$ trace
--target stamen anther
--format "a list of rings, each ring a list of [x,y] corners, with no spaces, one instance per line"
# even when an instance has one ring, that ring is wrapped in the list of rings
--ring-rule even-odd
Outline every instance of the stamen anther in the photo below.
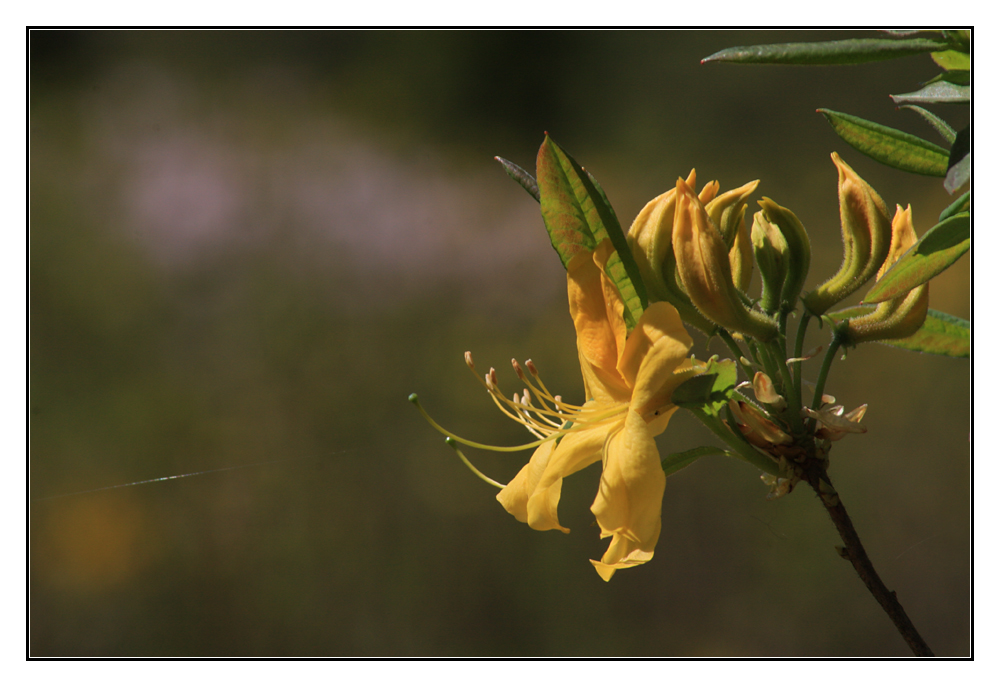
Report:
[[[532,375],[537,377],[539,373],[537,368],[534,364],[531,359],[525,360],[525,364],[529,371]]]
[[[526,380],[522,369],[516,359],[512,358],[511,363],[513,368],[519,379]]]
[[[464,355],[467,366],[474,371],[475,369],[472,356],[470,351],[466,351]]]

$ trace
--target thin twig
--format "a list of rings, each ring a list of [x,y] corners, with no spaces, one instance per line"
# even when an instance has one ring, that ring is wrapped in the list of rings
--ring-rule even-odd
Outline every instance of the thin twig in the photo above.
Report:
[[[841,555],[851,562],[860,578],[890,618],[910,648],[916,656],[927,657],[934,656],[932,651],[916,629],[897,598],[895,592],[889,590],[880,578],[866,552],[846,510],[820,461],[811,461],[804,467],[805,477],[822,501],[835,525],[844,544]]]

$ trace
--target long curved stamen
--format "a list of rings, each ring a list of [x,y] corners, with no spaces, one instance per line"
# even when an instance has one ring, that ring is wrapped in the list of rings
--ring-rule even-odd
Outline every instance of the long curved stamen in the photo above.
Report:
[[[462,452],[457,445],[457,442],[451,437],[446,437],[446,443],[454,449],[458,456],[471,471],[481,479],[491,485],[501,489],[505,488],[507,485],[498,482],[486,476],[473,465]]]
[[[540,439],[547,437],[540,429],[536,429],[535,420],[529,415],[527,411],[522,410],[518,410],[519,422],[524,425],[527,430]],[[512,400],[515,406],[519,405],[519,399],[517,394],[515,393]],[[544,420],[547,424],[551,424],[548,420]]]
[[[546,390],[540,389],[533,384],[524,374],[523,370],[516,360],[517,359],[511,359],[512,366],[519,379],[525,383],[537,396],[541,407],[540,409],[546,413],[558,412],[558,410],[551,409],[546,401],[547,398],[551,399],[551,395]],[[536,412],[537,417],[548,424],[555,426],[560,425],[545,417],[543,412]],[[531,406],[529,390],[525,389],[526,404]],[[535,367],[529,359],[525,364],[530,366],[529,370]]]
[[[560,407],[572,410],[579,410],[583,407],[572,404],[564,403],[559,395],[553,395],[547,388],[541,378],[538,370],[531,359],[527,359],[525,364],[541,391],[543,396],[551,401],[558,411]]]
[[[487,445],[465,439],[453,434],[449,432],[432,419],[419,402],[417,394],[414,393],[409,396],[408,400],[414,404],[429,424],[441,433],[457,442],[476,448],[487,450],[502,452],[515,452],[537,447],[549,440],[556,438],[556,434],[541,440],[521,445],[508,447]],[[567,432],[560,432],[560,436]]]
[[[523,425],[537,436],[547,435],[554,429],[558,429],[564,425],[564,413],[557,411],[537,408],[530,403],[530,392],[523,403],[514,394],[514,400],[508,400],[503,394],[499,387],[495,369],[491,368],[489,373],[480,382],[484,385],[497,407],[508,417]],[[560,422],[554,422],[545,417],[547,415],[557,418]]]
[[[553,396],[541,380],[536,367],[530,360],[525,363],[537,385],[529,380],[516,360],[511,361],[516,373],[527,385],[520,397],[515,393],[511,399],[506,398],[500,390],[495,369],[491,368],[489,373],[480,378],[476,371],[470,352],[465,352],[465,363],[485,388],[496,405],[505,415],[522,425],[539,439],[529,443],[513,446],[495,446],[472,441],[451,433],[435,421],[421,405],[416,394],[411,394],[409,398],[430,425],[446,436],[448,443],[458,452],[460,457],[475,474],[490,483],[504,487],[481,474],[456,447],[456,442],[478,449],[502,452],[515,452],[536,448],[549,441],[557,441],[567,434],[599,426],[627,412],[628,404],[622,404],[600,410],[565,403],[560,396]],[[541,407],[533,402],[534,397]]]
[[[562,403],[560,399],[549,391],[541,379],[537,368],[530,359],[525,361],[525,365],[528,369],[537,385],[535,384],[524,375],[522,370],[515,360],[511,361],[520,379],[525,382],[539,399],[545,409],[548,410],[550,403],[555,407],[555,412],[563,412],[567,410],[573,411],[582,409],[582,406],[577,406],[572,404]],[[558,406],[562,407],[563,411],[560,411]]]
[[[548,418],[545,413],[539,412],[542,410],[553,412],[559,412],[550,410],[548,406],[545,404],[544,399],[539,399],[539,403],[543,405],[541,409],[535,407],[532,396],[528,388],[524,388],[521,399],[522,403],[532,410],[523,411],[524,417],[531,419],[529,412],[534,414],[534,419],[554,428],[559,428],[563,423],[554,421]]]

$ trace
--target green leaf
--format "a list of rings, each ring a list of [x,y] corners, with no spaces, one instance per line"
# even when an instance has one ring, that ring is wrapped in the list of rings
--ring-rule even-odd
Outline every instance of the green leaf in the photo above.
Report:
[[[944,210],[939,217],[939,223],[962,212],[968,211],[971,206],[971,192],[966,192]]]
[[[877,303],[902,296],[912,289],[928,281],[945,270],[966,253],[971,245],[971,229],[970,214],[961,213],[934,226],[895,263],[869,291],[862,303],[867,304]]]
[[[929,310],[923,326],[914,334],[909,337],[885,342],[890,345],[904,349],[933,354],[969,358],[971,350],[971,322],[936,310]]]
[[[907,133],[854,116],[825,109],[819,109],[839,136],[856,149],[877,161],[897,169],[922,175],[944,177],[947,171],[948,151],[941,147]]]
[[[971,325],[968,321],[930,308],[924,323],[918,331],[909,337],[877,342],[882,344],[913,351],[938,355],[968,358],[971,351]],[[871,305],[862,305],[831,313],[828,316],[838,321],[867,314],[877,306]]]
[[[533,176],[521,167],[497,155],[494,159],[502,165],[506,173],[532,196],[536,201],[540,202],[540,195],[537,182]]]
[[[948,42],[942,38],[913,37],[909,38],[884,38],[854,39],[809,43],[793,43],[735,47],[722,50],[702,60],[702,63],[718,61],[723,62],[766,64],[829,65],[864,63],[945,50],[950,47]]]
[[[661,460],[661,465],[666,475],[668,476],[675,473],[691,464],[701,457],[705,456],[718,454],[737,457],[731,452],[724,449],[712,446],[703,446],[684,451],[670,454]]]
[[[585,211],[576,195],[573,181],[567,173],[567,168],[572,169],[568,162],[562,163],[566,155],[560,156],[561,151],[547,136],[539,151],[537,161],[537,182],[539,189],[542,216],[552,244],[565,268],[577,253],[593,251],[597,243],[588,223]],[[582,186],[577,179],[575,187]]]
[[[912,103],[962,103],[971,101],[971,86],[952,83],[948,81],[937,81],[927,85],[915,92],[890,96],[897,105]]]
[[[718,361],[714,358],[708,362],[705,372],[685,381],[674,390],[671,400],[677,406],[699,411],[717,417],[719,412],[725,405],[735,388],[737,375],[735,362],[731,360]]]
[[[962,30],[943,30],[939,33],[950,43],[952,49],[968,54],[971,47],[971,30],[966,29]]]
[[[971,59],[969,55],[955,50],[946,51],[931,53],[931,57],[937,65],[946,70],[971,70]]]
[[[956,135],[956,131],[945,121],[933,113],[921,107],[914,105],[903,105],[902,108],[914,111],[921,115],[946,141],[950,145],[954,143]]]
[[[606,273],[618,290],[624,304],[623,317],[630,332],[634,328],[647,304],[645,291],[638,268],[617,218],[603,191],[590,174],[546,134],[538,155],[537,170],[542,214],[553,245],[565,267],[577,253],[593,251],[600,242],[609,238],[615,251],[607,260]]]
[[[967,86],[971,84],[971,71],[967,69],[961,69],[957,70],[949,70],[937,75],[926,82],[924,82],[924,86],[943,81],[961,86]]]

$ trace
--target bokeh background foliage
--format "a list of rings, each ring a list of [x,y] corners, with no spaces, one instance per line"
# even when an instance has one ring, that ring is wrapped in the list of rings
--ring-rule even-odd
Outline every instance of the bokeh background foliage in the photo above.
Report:
[[[827,278],[841,263],[835,172],[828,153],[836,149],[891,204],[912,202],[918,234],[927,230],[950,200],[938,181],[884,168],[842,144],[816,109],[824,106],[932,137],[918,114],[896,110],[886,93],[915,89],[938,70],[927,56],[849,67],[751,67],[698,62],[727,46],[851,37],[851,32],[45,32],[30,33],[31,236],[30,241],[30,652],[39,655],[907,655],[905,644],[834,548],[837,533],[805,488],[773,503],[751,468],[722,458],[706,457],[667,481],[663,532],[654,561],[602,583],[587,561],[604,550],[588,509],[599,477],[594,467],[567,481],[560,514],[573,533],[534,532],[508,516],[405,400],[415,390],[433,415],[464,436],[494,443],[520,443],[527,438],[499,415],[461,361],[465,349],[515,391],[507,359],[532,357],[552,389],[575,401],[582,395],[561,265],[548,243],[536,205],[490,158],[499,154],[530,169],[545,129],[600,179],[626,228],[643,204],[693,167],[729,188],[760,177],[760,192],[795,210],[813,237],[814,265],[807,288]],[[827,390],[848,407],[868,402],[867,433],[836,444],[831,472],[877,567],[938,656],[969,652],[969,362],[866,345],[836,363]],[[931,285],[931,307],[969,318],[968,255]],[[711,441],[701,426],[680,412],[658,442],[669,453]],[[472,453],[481,469],[505,482],[529,456]],[[53,498],[49,497],[147,478],[265,463],[166,482]],[[962,127],[963,109],[947,119]]]

